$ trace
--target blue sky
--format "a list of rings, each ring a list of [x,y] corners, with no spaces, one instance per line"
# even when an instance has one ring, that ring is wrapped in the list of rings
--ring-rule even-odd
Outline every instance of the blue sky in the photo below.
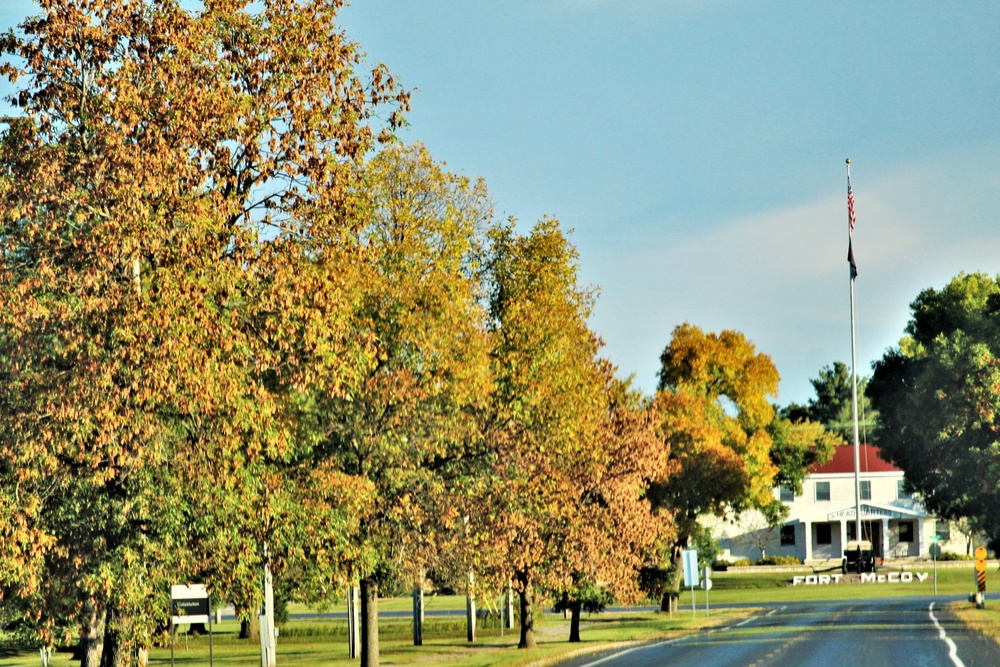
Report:
[[[655,387],[658,358],[674,327],[686,320],[708,330],[737,329],[773,358],[782,378],[778,403],[803,402],[813,395],[809,381],[822,366],[851,358],[845,160],[849,156],[858,220],[853,242],[860,275],[855,286],[859,373],[897,341],[908,318],[908,305],[922,288],[942,286],[960,271],[1000,272],[1000,4],[994,2],[714,0],[360,0],[342,12],[342,25],[374,61],[384,62],[415,94],[404,141],[421,141],[454,171],[486,178],[500,216],[515,216],[527,227],[542,215],[552,215],[569,228],[580,255],[580,279],[601,289],[591,326],[606,340],[605,355],[649,394]],[[32,9],[27,0],[4,0],[0,26],[13,26]]]

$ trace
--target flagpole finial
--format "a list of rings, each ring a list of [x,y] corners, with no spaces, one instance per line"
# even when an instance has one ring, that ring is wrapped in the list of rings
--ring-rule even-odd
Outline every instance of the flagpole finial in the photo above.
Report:
[[[848,158],[845,161],[848,166],[851,162],[851,160],[852,159]]]

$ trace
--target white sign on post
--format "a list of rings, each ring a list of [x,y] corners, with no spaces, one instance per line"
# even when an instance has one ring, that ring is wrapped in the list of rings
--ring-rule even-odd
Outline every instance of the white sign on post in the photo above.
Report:
[[[209,623],[210,605],[209,595],[204,584],[194,584],[190,585],[171,585],[172,619],[175,624],[194,623]]]
[[[695,615],[695,597],[694,588],[699,585],[698,562],[698,553],[696,549],[683,551],[684,583],[691,589],[692,601],[692,614]]]
[[[175,629],[178,624],[207,623],[209,631],[209,659],[210,665],[214,665],[214,656],[211,611],[211,598],[204,584],[171,585],[171,614],[170,618],[171,652],[171,666],[174,666],[174,643]]]
[[[684,550],[683,556],[684,585],[687,587],[699,586],[698,559],[698,553],[696,549]]]

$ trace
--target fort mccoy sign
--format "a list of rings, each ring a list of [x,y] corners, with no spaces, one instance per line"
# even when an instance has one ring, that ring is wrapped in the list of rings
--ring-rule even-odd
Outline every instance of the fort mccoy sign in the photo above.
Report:
[[[891,584],[921,583],[928,578],[929,573],[897,572],[890,572],[885,574],[867,573],[860,574],[860,583]],[[833,574],[831,575],[808,575],[792,577],[792,586],[807,585],[820,585],[839,584],[845,575],[841,574]],[[854,581],[852,574],[852,582]]]

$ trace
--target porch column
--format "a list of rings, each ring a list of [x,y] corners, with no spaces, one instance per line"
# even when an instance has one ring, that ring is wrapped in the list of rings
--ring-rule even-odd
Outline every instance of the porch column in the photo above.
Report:
[[[848,524],[845,520],[841,519],[840,522],[840,547],[842,551],[847,549],[848,537]]]
[[[813,542],[812,525],[812,521],[804,521],[805,531],[805,556],[804,563],[812,559],[812,546]]]
[[[887,553],[889,537],[889,518],[882,518],[880,522],[881,524],[881,528],[882,538],[880,548],[881,552],[881,556],[884,562]]]

